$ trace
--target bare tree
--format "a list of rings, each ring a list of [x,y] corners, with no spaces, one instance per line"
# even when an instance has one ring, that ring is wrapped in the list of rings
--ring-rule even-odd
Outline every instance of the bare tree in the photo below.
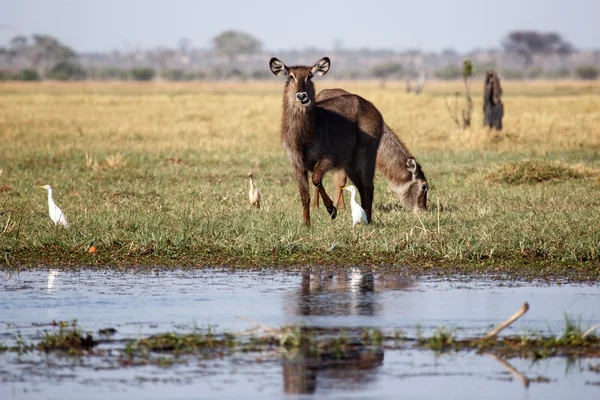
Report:
[[[426,75],[425,71],[421,71],[419,78],[414,89],[414,93],[416,94],[420,94],[424,87],[424,86],[426,79]]]
[[[177,51],[169,48],[160,47],[153,51],[151,55],[151,60],[159,65],[159,74],[162,76],[172,63],[177,57],[178,53]]]

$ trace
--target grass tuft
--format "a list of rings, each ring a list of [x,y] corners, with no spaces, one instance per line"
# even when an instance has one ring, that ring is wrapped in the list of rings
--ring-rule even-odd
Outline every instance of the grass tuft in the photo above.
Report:
[[[503,183],[511,185],[517,185],[547,182],[557,182],[596,176],[600,173],[597,170],[584,167],[580,165],[572,166],[559,161],[539,160],[524,160],[500,165],[495,168],[483,178],[494,183]]]

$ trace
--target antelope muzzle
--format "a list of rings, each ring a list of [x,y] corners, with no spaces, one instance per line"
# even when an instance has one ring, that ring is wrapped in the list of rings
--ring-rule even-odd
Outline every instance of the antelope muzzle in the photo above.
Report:
[[[307,93],[305,92],[297,92],[296,95],[296,100],[298,101],[305,107],[311,104],[311,101]]]

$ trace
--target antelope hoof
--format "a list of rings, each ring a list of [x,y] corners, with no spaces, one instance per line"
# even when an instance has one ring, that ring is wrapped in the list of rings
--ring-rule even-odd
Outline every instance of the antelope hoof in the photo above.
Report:
[[[331,206],[331,208],[328,208],[327,211],[328,211],[330,215],[332,220],[334,220],[337,216],[337,210],[335,206]]]

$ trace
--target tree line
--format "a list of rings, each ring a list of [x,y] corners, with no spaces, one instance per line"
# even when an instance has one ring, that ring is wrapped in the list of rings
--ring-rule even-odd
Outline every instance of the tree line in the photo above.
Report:
[[[217,66],[194,70],[168,67],[171,59],[183,56],[190,51],[190,43],[181,41],[178,49],[160,49],[152,53],[152,58],[143,65],[126,68],[107,66],[82,66],[75,51],[52,36],[37,34],[28,37],[21,35],[12,38],[6,47],[0,47],[0,80],[99,80],[126,80],[147,81],[155,79],[178,81],[194,80],[249,79],[266,79],[271,76],[265,68],[250,70],[245,69],[236,61],[242,56],[263,53],[263,43],[248,33],[228,30],[212,38],[212,54],[216,57],[224,57],[227,61],[227,67]],[[502,75],[508,79],[560,78],[574,76],[583,79],[597,79],[599,75],[598,66],[591,64],[579,65],[572,71],[566,67],[566,59],[577,50],[572,44],[564,39],[560,34],[552,32],[546,33],[534,31],[512,31],[501,41],[504,52],[515,55],[522,61],[522,69],[502,69]],[[382,61],[359,73],[351,72],[344,75],[342,70],[340,76],[349,79],[379,79],[383,82],[394,79],[413,79],[424,72],[414,66],[392,61]],[[456,65],[451,63],[430,72],[435,78],[447,80],[459,79],[462,74],[461,64],[457,61]],[[564,67],[549,72],[535,65],[536,56],[557,56]],[[474,66],[474,76],[481,76],[490,68],[499,69],[493,62]]]

